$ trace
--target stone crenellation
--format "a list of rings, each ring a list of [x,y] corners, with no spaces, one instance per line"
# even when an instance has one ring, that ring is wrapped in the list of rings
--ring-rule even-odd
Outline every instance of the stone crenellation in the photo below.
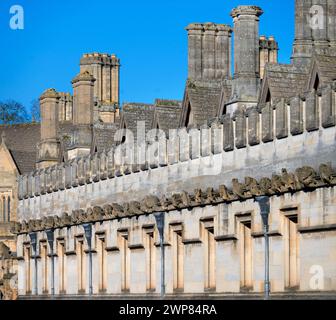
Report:
[[[70,162],[57,165],[30,173],[19,177],[19,199],[27,198],[80,185],[118,177],[147,170],[218,154],[232,152],[238,154],[239,150],[249,148],[257,145],[270,143],[281,144],[280,140],[325,128],[336,126],[335,109],[336,88],[335,84],[292,98],[287,101],[283,99],[273,103],[267,103],[262,106],[251,107],[246,110],[237,110],[232,117],[225,115],[205,125],[201,129],[183,128],[171,132],[171,136],[160,141],[152,143],[153,148],[157,147],[158,151],[155,157],[150,147],[143,145],[135,146],[134,152],[136,161],[130,161],[124,158],[120,158],[119,151],[128,148],[127,144],[109,150],[91,155],[76,158]],[[190,150],[191,140],[195,147]],[[134,163],[143,163],[135,166]],[[139,160],[142,155],[143,161]]]

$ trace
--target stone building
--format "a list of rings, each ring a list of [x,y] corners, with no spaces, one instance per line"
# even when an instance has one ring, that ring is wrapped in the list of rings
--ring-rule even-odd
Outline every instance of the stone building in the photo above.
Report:
[[[41,97],[41,124],[36,126],[40,132],[36,149],[36,170],[19,170],[6,136],[0,150],[8,159],[1,174],[19,178],[17,184],[9,183],[16,202],[9,238],[16,239],[15,258],[17,262],[18,298],[111,298],[138,297],[157,298],[164,294],[167,298],[198,297],[204,298],[261,297],[264,289],[264,266],[265,244],[262,219],[256,197],[265,196],[269,200],[270,290],[273,297],[335,297],[336,289],[336,172],[335,153],[336,122],[335,111],[336,87],[336,10],[334,1],[295,0],[295,36],[291,64],[279,64],[277,60],[278,45],[273,36],[259,36],[259,25],[263,10],[255,6],[240,6],[232,10],[233,26],[210,23],[193,23],[188,26],[188,72],[183,101],[157,99],[153,104],[129,103],[119,106],[119,60],[113,55],[87,54],[80,60],[80,74],[73,79],[73,95],[49,89]],[[319,29],[311,28],[311,18],[322,13],[324,25]],[[163,235],[159,234],[158,217],[163,217]]]

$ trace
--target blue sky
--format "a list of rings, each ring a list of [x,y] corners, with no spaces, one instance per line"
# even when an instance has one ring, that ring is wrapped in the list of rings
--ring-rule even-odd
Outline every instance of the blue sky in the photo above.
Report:
[[[31,99],[38,98],[45,89],[52,87],[60,91],[72,91],[70,81],[79,71],[79,59],[83,53],[92,52],[116,53],[121,60],[121,102],[151,102],[156,98],[182,99],[187,70],[187,35],[184,29],[190,22],[211,22],[233,24],[229,14],[232,8],[240,4],[252,4],[261,6],[265,13],[261,18],[260,33],[275,36],[281,48],[279,58],[280,62],[288,63],[291,53],[291,47],[294,35],[294,0],[271,1],[259,0],[244,3],[240,0],[171,0],[167,1],[149,0],[138,1],[132,0],[125,1],[97,0],[0,0],[0,67],[1,73],[0,100],[14,99],[29,107]],[[23,6],[25,13],[25,30],[10,30],[9,25],[9,7],[17,4]]]

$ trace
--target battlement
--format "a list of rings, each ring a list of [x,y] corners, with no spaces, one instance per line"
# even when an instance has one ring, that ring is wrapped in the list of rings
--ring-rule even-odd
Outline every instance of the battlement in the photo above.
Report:
[[[82,65],[87,65],[96,64],[107,65],[118,66],[120,65],[120,61],[115,54],[99,53],[87,53],[82,56],[80,63]]]
[[[183,128],[176,131],[170,131],[170,135],[167,139],[162,137],[156,141],[134,146],[134,159],[121,156],[129,146],[125,145],[100,153],[75,159],[71,162],[36,171],[19,178],[19,199],[33,198],[37,196],[107,180],[120,180],[119,184],[125,184],[131,176],[144,175],[143,181],[153,175],[156,170],[165,175],[175,171],[186,170],[186,174],[192,173],[194,166],[198,168],[194,175],[203,179],[201,186],[207,181],[198,170],[204,171],[209,170],[209,176],[230,180],[231,175],[237,176],[251,174],[260,175],[260,165],[264,167],[264,173],[268,171],[272,172],[282,166],[287,167],[297,167],[303,165],[314,165],[316,161],[328,163],[333,161],[335,132],[335,107],[336,85],[325,87],[318,91],[314,90],[286,101],[282,99],[272,105],[268,103],[263,106],[253,107],[246,110],[239,110],[231,117],[226,115],[211,124],[200,129],[189,129]],[[181,178],[172,177],[171,183],[175,183]],[[189,187],[195,188],[196,182],[189,183]],[[139,194],[146,194],[148,190],[141,190]]]

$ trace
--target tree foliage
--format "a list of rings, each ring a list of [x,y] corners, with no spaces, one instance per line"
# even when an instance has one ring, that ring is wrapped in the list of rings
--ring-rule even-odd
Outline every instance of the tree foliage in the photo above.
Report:
[[[31,103],[30,114],[31,112],[31,118],[32,122],[40,122],[40,104],[38,99],[33,99]]]
[[[0,101],[0,124],[12,124],[23,123],[29,121],[29,117],[27,112],[24,106],[20,103],[16,101],[12,100],[9,100],[5,101]]]

